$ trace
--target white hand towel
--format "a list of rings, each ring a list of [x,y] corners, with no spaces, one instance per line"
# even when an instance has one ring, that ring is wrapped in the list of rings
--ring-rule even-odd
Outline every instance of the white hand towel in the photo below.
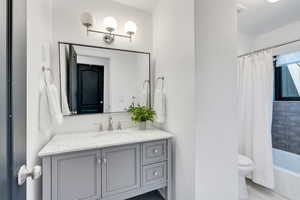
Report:
[[[161,89],[157,89],[155,90],[154,99],[154,109],[156,112],[156,117],[155,121],[159,123],[163,123],[165,122],[166,114],[166,97],[163,90]]]
[[[54,125],[58,125],[63,123],[63,116],[61,111],[60,106],[59,100],[58,93],[56,86],[52,84],[46,86],[47,90],[47,94],[48,100],[49,108]]]
[[[52,118],[50,113],[47,93],[46,87],[44,82],[43,82],[40,87],[39,102],[39,128],[40,132],[47,135],[48,136],[50,136],[53,129],[52,122]]]
[[[62,92],[62,111],[63,115],[71,115],[71,113],[69,107],[67,98],[66,93],[67,92]]]

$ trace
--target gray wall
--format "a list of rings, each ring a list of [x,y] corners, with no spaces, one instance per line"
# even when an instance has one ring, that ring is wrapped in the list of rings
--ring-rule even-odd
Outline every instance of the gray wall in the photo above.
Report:
[[[8,171],[9,166],[8,161],[8,125],[7,114],[8,110],[7,109],[8,105],[7,92],[7,50],[6,52],[7,46],[7,1],[3,0],[0,0],[0,47],[1,45],[0,54],[0,111],[1,109],[0,116],[0,188],[1,200],[9,200],[9,188],[8,184],[9,180]]]
[[[300,154],[300,102],[273,102],[273,117],[272,132],[273,148],[279,149],[293,153]]]

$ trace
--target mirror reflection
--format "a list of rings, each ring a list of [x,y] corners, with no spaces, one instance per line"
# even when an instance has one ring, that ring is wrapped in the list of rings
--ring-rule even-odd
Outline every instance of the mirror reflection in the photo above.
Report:
[[[149,62],[150,54],[148,53],[106,48],[83,45],[64,43],[59,43],[60,65],[61,106],[64,115],[100,113],[122,112],[126,111],[129,105],[133,103],[144,105],[150,105],[150,82],[149,73],[150,69]]]

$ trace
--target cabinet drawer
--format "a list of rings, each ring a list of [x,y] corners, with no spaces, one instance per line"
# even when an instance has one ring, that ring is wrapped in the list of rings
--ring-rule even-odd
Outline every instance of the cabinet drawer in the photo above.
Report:
[[[151,164],[159,162],[165,161],[167,157],[166,148],[166,141],[158,141],[156,142],[144,143],[143,146],[143,163],[144,165]]]
[[[167,175],[166,177],[167,164],[164,162],[160,163],[159,163],[146,166],[143,167],[143,182],[142,180],[143,185],[148,185],[157,184],[166,183]]]

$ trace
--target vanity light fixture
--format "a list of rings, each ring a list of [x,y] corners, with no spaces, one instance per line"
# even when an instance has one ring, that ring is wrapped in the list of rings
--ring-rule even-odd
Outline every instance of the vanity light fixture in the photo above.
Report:
[[[92,27],[94,22],[93,17],[90,13],[86,12],[84,14],[83,12],[80,19],[82,24],[83,25],[88,28]]]
[[[136,24],[134,22],[130,21],[126,22],[124,26],[124,30],[126,34],[120,34],[114,33],[117,29],[118,28],[118,24],[116,19],[112,17],[105,17],[103,23],[106,31],[101,31],[92,29],[94,23],[93,16],[89,13],[86,12],[81,15],[81,24],[86,27],[87,33],[91,32],[95,33],[104,34],[104,35],[103,39],[105,43],[110,44],[114,43],[115,37],[117,37],[128,38],[131,43],[132,39],[132,38],[135,33],[136,35],[137,28]]]
[[[105,17],[103,21],[104,26],[107,31],[109,32],[113,32],[117,29],[118,25],[116,19],[112,17]]]
[[[126,22],[124,26],[124,30],[127,35],[131,36],[135,34],[137,30],[137,27],[135,23],[131,21],[127,21],[129,22]],[[130,41],[132,38],[133,37],[130,37]]]
[[[247,7],[244,5],[240,3],[238,3],[237,6],[237,13],[239,14],[247,10]]]

